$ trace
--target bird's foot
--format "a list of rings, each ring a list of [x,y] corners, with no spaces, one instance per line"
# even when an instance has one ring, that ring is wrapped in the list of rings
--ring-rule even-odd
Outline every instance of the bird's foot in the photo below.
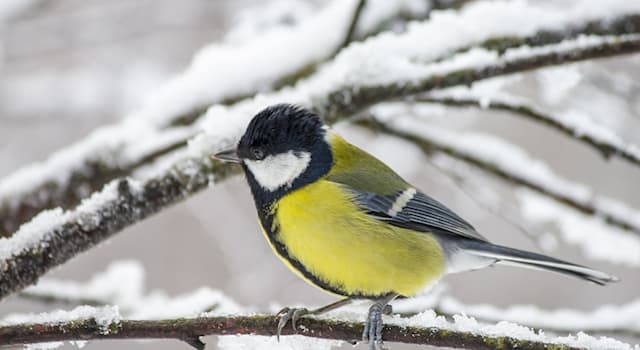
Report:
[[[369,347],[370,350],[384,350],[382,336],[382,329],[383,325],[382,316],[383,314],[388,315],[392,313],[392,306],[388,304],[386,300],[374,304],[370,307],[367,318],[365,322],[364,330],[362,336],[363,341],[368,341]]]
[[[296,330],[296,323],[298,319],[305,315],[310,314],[309,310],[305,308],[293,308],[285,307],[275,315],[280,317],[277,328],[277,338],[279,342],[282,329],[284,328],[290,320],[294,331]]]

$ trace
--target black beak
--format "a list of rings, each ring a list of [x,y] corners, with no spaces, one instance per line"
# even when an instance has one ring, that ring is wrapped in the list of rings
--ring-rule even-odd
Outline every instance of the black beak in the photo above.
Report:
[[[240,163],[240,159],[237,154],[237,150],[235,149],[230,149],[217,153],[211,157],[215,159],[216,159],[227,162]]]

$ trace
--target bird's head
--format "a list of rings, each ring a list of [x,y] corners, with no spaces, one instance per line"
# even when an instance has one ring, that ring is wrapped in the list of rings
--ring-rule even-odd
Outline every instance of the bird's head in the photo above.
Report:
[[[218,153],[214,157],[221,160],[241,163],[255,195],[256,190],[271,193],[270,197],[277,194],[281,194],[310,183],[327,173],[331,169],[332,157],[330,147],[326,139],[327,128],[315,114],[308,110],[288,104],[281,104],[268,107],[257,114],[249,124],[236,149],[226,151]]]

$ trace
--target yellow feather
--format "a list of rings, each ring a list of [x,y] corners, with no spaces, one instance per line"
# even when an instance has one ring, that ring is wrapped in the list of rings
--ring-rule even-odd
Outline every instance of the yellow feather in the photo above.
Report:
[[[392,226],[368,216],[356,207],[348,193],[342,190],[339,184],[321,179],[313,183],[290,193],[281,198],[274,209],[275,221],[279,229],[274,238],[286,246],[288,254],[297,260],[316,278],[348,295],[376,296],[392,292],[407,296],[414,295],[439,278],[444,273],[444,258],[440,246],[431,234]],[[286,264],[295,271],[291,263]]]

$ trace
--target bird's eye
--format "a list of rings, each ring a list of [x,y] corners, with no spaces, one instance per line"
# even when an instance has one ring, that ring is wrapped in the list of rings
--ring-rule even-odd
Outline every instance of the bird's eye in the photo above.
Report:
[[[252,152],[254,159],[259,160],[261,160],[265,158],[265,155],[263,150],[258,148],[254,148],[253,150],[252,148]]]

